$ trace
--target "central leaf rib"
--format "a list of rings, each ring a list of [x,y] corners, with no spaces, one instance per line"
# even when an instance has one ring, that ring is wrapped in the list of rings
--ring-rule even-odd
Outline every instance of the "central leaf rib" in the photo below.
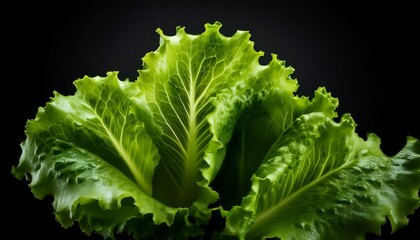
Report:
[[[199,150],[197,147],[198,136],[197,129],[197,110],[196,91],[196,87],[195,80],[191,71],[191,62],[190,65],[189,70],[188,87],[188,111],[187,116],[188,116],[186,145],[184,167],[184,173],[181,186],[180,195],[180,200],[182,204],[190,202],[194,200],[195,196],[197,175],[198,171],[197,166],[197,162],[199,155]]]

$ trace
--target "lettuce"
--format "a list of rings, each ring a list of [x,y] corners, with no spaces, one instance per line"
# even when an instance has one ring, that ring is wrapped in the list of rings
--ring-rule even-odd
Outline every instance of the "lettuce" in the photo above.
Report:
[[[41,199],[52,195],[55,218],[66,229],[77,222],[81,230],[88,235],[95,233],[111,239],[116,238],[116,233],[127,233],[135,239],[151,238],[176,239],[210,236],[215,239],[257,239],[268,238],[295,239],[363,239],[368,231],[380,235],[380,228],[389,218],[393,232],[408,224],[408,217],[420,206],[420,141],[408,135],[406,145],[394,156],[387,156],[380,150],[380,138],[371,132],[365,141],[355,132],[356,124],[348,113],[339,117],[337,113],[338,101],[323,87],[316,88],[313,97],[297,96],[298,82],[290,76],[295,70],[273,54],[269,64],[261,65],[258,60],[264,53],[255,51],[248,31],[237,31],[231,38],[220,34],[221,23],[205,24],[205,31],[198,35],[187,34],[184,27],[178,27],[174,36],[165,36],[161,29],[157,29],[161,41],[158,49],[145,55],[136,81],[120,80],[117,72],[108,72],[106,76],[84,77],[75,81],[76,91],[74,95],[64,96],[57,92],[44,107],[40,107],[34,119],[28,120],[25,130],[26,138],[21,144],[22,153],[17,165],[12,166],[12,174],[19,180],[26,178],[35,197]],[[218,214],[222,228],[211,227]]]

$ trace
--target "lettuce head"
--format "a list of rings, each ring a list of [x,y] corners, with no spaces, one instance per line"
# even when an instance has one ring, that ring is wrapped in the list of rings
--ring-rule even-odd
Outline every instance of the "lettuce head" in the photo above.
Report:
[[[160,45],[156,51],[147,53],[142,59],[143,63],[136,80],[119,80],[117,71],[109,72],[104,76],[88,76],[75,80],[76,92],[66,97],[57,91],[44,107],[40,107],[35,117],[27,121],[25,129],[26,138],[21,144],[22,153],[18,163],[12,167],[12,174],[19,180],[26,179],[35,198],[42,199],[52,195],[55,218],[65,229],[77,223],[85,234],[99,234],[106,238],[115,239],[117,233],[127,233],[134,239],[184,239],[210,237],[214,239],[259,239],[270,238],[293,239],[363,239],[367,232],[380,234],[381,226],[389,219],[393,232],[408,224],[408,218],[420,205],[418,193],[420,188],[420,141],[408,135],[406,144],[395,156],[387,156],[380,150],[380,138],[371,132],[364,140],[355,132],[356,124],[349,113],[339,116],[337,112],[338,100],[324,87],[318,87],[312,96],[297,96],[298,82],[290,76],[295,70],[272,53],[269,64],[261,65],[258,60],[265,53],[255,50],[248,31],[238,31],[230,37],[220,34],[221,23],[205,24],[205,32],[196,35],[188,34],[183,27],[177,27],[175,36],[167,36],[159,28]],[[212,228],[215,216],[219,216],[219,228]]]

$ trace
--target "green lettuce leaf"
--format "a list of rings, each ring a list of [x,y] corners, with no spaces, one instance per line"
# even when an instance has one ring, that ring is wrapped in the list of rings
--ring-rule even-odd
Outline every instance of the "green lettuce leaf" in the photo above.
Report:
[[[86,77],[76,81],[77,91],[74,96],[65,96],[55,93],[55,98],[44,107],[40,109],[35,119],[28,122],[26,129],[27,139],[22,145],[22,154],[19,165],[12,171],[19,179],[25,175],[30,178],[30,186],[35,196],[40,199],[48,195],[54,196],[54,207],[57,220],[65,227],[69,227],[77,220],[84,231],[90,234],[93,230],[110,237],[117,230],[123,229],[125,222],[133,218],[142,218],[148,214],[153,214],[154,224],[171,224],[177,211],[154,200],[151,196],[153,174],[160,157],[157,149],[145,131],[144,124],[136,119],[131,109],[133,105],[130,99],[139,93],[128,80],[123,82],[117,79],[117,73],[113,72],[104,78],[99,77],[93,78]]]
[[[99,233],[106,238],[115,238],[115,234],[126,232],[134,238],[182,239],[211,237],[218,238],[258,239],[276,237],[283,239],[320,239],[330,237],[354,239],[362,238],[366,232],[379,233],[381,225],[389,218],[394,231],[408,223],[407,217],[419,206],[420,172],[420,145],[417,139],[408,136],[406,146],[395,156],[386,156],[380,151],[380,139],[372,133],[366,141],[357,136],[354,123],[349,114],[342,115],[340,122],[336,122],[338,102],[323,86],[316,89],[313,98],[295,95],[299,84],[291,76],[294,71],[274,54],[268,65],[261,65],[258,60],[264,53],[255,51],[248,31],[238,31],[230,38],[219,33],[222,24],[205,24],[205,32],[197,35],[186,34],[184,27],[178,27],[174,36],[164,35],[162,29],[157,29],[161,41],[158,50],[145,54],[138,78],[134,81],[118,79],[118,72],[108,72],[106,76],[86,77],[74,81],[76,89],[74,95],[64,96],[57,92],[45,106],[40,108],[34,119],[28,120],[25,130],[26,138],[21,144],[22,152],[18,165],[12,167],[12,174],[19,180],[26,178],[35,197],[41,199],[52,195],[55,218],[65,228],[77,223],[85,234]],[[213,227],[215,212],[222,215],[222,230]]]
[[[225,214],[227,221],[224,234],[236,236],[240,239],[258,239],[276,237],[283,239],[364,239],[365,233],[370,232],[380,235],[381,225],[385,224],[387,216],[394,231],[408,224],[407,216],[413,213],[420,204],[418,193],[420,185],[420,142],[412,137],[408,137],[406,146],[397,154],[391,157],[384,155],[380,149],[380,139],[374,134],[369,134],[366,141],[357,136],[353,119],[346,113],[338,124],[324,114],[314,112],[300,116],[276,141],[253,176],[250,194],[244,197],[240,206],[235,206]]]
[[[207,24],[205,33],[195,36],[187,35],[184,28],[178,28],[175,36],[165,36],[160,29],[156,30],[161,36],[161,44],[157,51],[149,53],[143,58],[144,64],[136,83],[143,93],[145,102],[154,116],[147,128],[161,154],[161,162],[157,167],[154,179],[154,195],[161,201],[172,206],[189,206],[199,198],[209,203],[217,199],[217,194],[211,191],[207,186],[211,179],[215,175],[213,167],[221,162],[222,158],[212,158],[212,154],[214,146],[209,144],[214,136],[209,129],[207,117],[214,109],[211,99],[222,90],[233,86],[240,82],[247,82],[252,74],[258,74],[258,58],[262,55],[253,49],[253,44],[249,40],[250,34],[241,30],[231,37],[223,37],[219,31],[221,24],[217,23],[212,25]],[[207,169],[208,174],[203,175],[199,169]]]

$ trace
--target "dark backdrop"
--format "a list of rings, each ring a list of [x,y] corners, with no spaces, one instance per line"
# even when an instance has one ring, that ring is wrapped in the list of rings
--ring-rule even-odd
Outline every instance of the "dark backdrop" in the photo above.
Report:
[[[20,154],[20,144],[24,139],[24,127],[26,120],[35,117],[38,107],[46,105],[54,89],[63,94],[74,94],[73,81],[84,76],[104,75],[107,71],[118,70],[120,79],[135,79],[142,64],[141,58],[148,52],[156,50],[159,44],[159,36],[155,31],[159,26],[166,35],[174,35],[176,26],[185,26],[188,33],[199,34],[204,30],[204,23],[222,22],[221,32],[229,37],[237,30],[249,30],[256,49],[265,52],[262,63],[269,63],[271,53],[275,53],[289,65],[295,68],[293,76],[298,79],[300,86],[298,93],[310,96],[318,86],[324,86],[340,101],[339,114],[350,112],[358,125],[356,130],[363,139],[369,131],[375,133],[381,138],[384,153],[392,155],[402,148],[408,134],[420,138],[418,85],[419,79],[418,43],[415,6],[399,1],[395,4],[382,3],[375,5],[358,4],[353,1],[339,4],[277,1],[273,3],[262,0],[246,3],[226,0],[222,2],[191,3],[152,1],[145,3],[124,2],[78,3],[73,1],[43,4],[16,3],[3,10],[2,23],[3,55],[2,100],[3,150],[4,156],[1,162],[1,195],[3,211],[3,234],[10,233],[13,240],[28,237],[35,239],[103,239],[97,235],[89,237],[81,233],[77,226],[66,230],[60,227],[52,215],[51,198],[41,201],[34,198],[25,182],[14,179],[10,173],[11,166],[17,164]],[[368,239],[417,239],[413,234],[420,234],[420,209],[411,218],[410,225],[390,236],[388,224],[383,227],[383,236],[377,237],[368,233]]]

